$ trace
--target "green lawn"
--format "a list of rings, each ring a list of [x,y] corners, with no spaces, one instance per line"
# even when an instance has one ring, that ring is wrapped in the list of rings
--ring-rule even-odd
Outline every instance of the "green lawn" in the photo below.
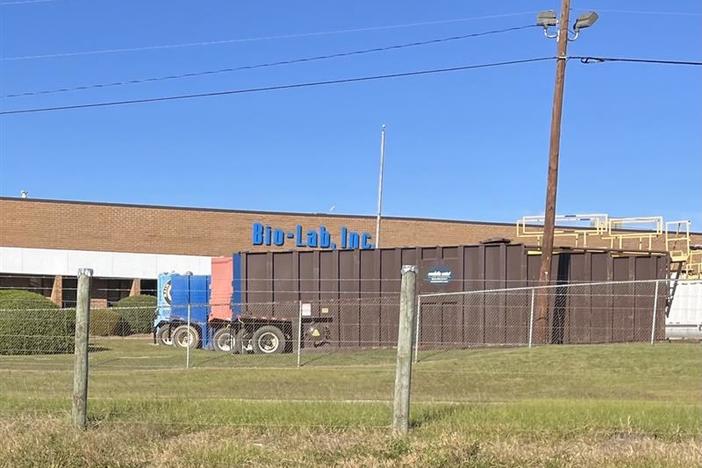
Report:
[[[408,465],[453,466],[465,462],[467,466],[702,465],[702,346],[697,343],[628,344],[440,351],[423,351],[413,374],[412,434],[406,439],[395,439],[389,432],[394,366],[394,350],[308,352],[302,355],[302,367],[296,368],[296,356],[225,355],[206,351],[193,351],[187,370],[183,351],[151,345],[147,339],[103,339],[92,342],[89,410],[92,429],[82,436],[71,430],[68,421],[72,375],[72,356],[0,356],[0,436],[10,442],[0,448],[0,466],[18,466],[29,456],[56,465],[116,464],[115,460],[125,460],[124,466],[216,464],[305,465]],[[180,456],[168,458],[169,447],[179,446]]]

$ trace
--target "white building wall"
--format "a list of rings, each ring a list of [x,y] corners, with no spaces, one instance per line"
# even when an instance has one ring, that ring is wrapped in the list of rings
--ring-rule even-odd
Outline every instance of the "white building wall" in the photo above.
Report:
[[[200,275],[211,275],[211,257],[159,254],[152,254],[71,250],[0,247],[0,274],[49,275],[75,276],[79,268],[92,268],[94,277],[156,279],[159,273],[172,271],[183,273],[188,271]]]

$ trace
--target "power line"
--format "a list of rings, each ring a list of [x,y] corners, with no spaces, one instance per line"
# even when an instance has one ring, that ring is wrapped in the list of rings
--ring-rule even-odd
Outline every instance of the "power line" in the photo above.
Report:
[[[297,83],[260,87],[190,94],[175,95],[140,99],[102,102],[39,108],[19,109],[4,111],[0,111],[0,115],[24,114],[75,109],[105,107],[178,100],[251,93],[320,86],[371,81],[395,78],[426,75],[475,69],[490,68],[511,65],[539,62],[556,59],[554,56],[542,57],[462,66],[414,71],[388,74],[346,78],[330,80]]]
[[[683,65],[700,66],[702,65],[702,61],[669,60],[665,59],[653,59],[635,58],[613,57],[583,56],[569,56],[568,59],[578,59],[585,64],[611,62],[620,62],[637,63],[654,64],[677,65]]]
[[[597,8],[597,12],[602,13],[609,13],[632,14],[650,15],[663,16],[702,16],[702,13],[698,12],[665,11],[634,10],[603,9]],[[591,9],[595,10],[594,8]]]
[[[55,2],[58,0],[16,0],[18,1],[14,1],[0,2],[0,6],[13,5],[31,4],[36,3],[46,3]]]
[[[317,61],[359,55],[396,50],[406,48],[437,44],[472,38],[481,37],[537,27],[535,24],[520,26],[467,34],[406,43],[344,52],[285,60],[260,64],[236,67],[230,67],[214,70],[210,70],[131,80],[112,82],[106,82],[72,87],[68,87],[37,91],[32,91],[9,94],[1,97],[8,98],[61,93],[65,92],[139,84],[150,82],[173,80],[240,71]]]
[[[125,48],[100,49],[81,51],[7,57],[0,58],[0,61],[16,61],[38,59],[95,55],[169,49],[238,43],[253,42],[271,40],[303,38],[362,32],[377,31],[436,25],[451,24],[486,19],[494,19],[537,14],[535,11],[468,17],[453,19],[419,22],[380,26],[375,26],[358,28],[290,34],[265,36],[219,40],[169,44]]]

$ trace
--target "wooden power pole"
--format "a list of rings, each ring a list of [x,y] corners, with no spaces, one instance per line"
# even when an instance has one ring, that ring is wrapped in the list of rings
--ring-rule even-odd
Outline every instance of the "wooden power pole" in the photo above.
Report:
[[[551,268],[554,238],[557,186],[561,127],[565,73],[567,58],[568,31],[570,7],[570,0],[562,0],[560,20],[558,26],[556,70],[549,149],[549,157],[543,238],[542,245],[541,264],[539,274],[539,286],[546,285],[551,281]],[[548,317],[548,295],[544,290],[536,298],[536,318],[534,324],[534,342],[539,343],[546,343],[548,339],[549,322]]]

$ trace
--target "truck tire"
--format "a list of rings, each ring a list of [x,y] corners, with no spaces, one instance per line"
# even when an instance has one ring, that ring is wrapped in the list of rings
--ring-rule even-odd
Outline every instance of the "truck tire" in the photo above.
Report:
[[[284,334],[277,326],[261,326],[254,332],[252,340],[253,350],[254,354],[276,354],[284,352],[286,342]]]
[[[194,349],[199,346],[200,338],[198,330],[194,327],[186,325],[181,325],[176,328],[172,335],[172,341],[174,346],[181,348],[187,348]]]
[[[173,345],[172,336],[170,332],[170,327],[167,325],[163,325],[157,329],[155,337],[156,337],[156,344],[164,346],[169,346]]]
[[[230,327],[223,327],[216,331],[213,337],[213,346],[215,351],[239,354],[241,348],[238,337]]]

